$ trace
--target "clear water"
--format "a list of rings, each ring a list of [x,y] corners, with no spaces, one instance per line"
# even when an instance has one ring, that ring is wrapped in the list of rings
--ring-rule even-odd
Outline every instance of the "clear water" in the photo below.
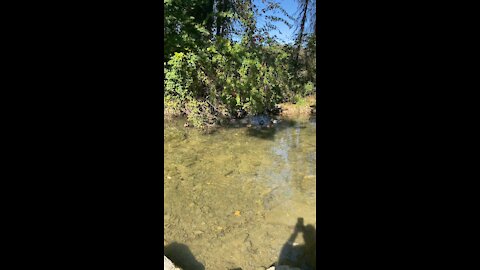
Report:
[[[179,119],[165,122],[164,131],[164,230],[164,243],[165,253],[172,261],[185,270],[193,269],[265,269],[277,262],[312,270],[315,264],[316,196],[316,119],[283,120],[273,128],[258,129],[243,127],[232,127],[219,129],[209,134],[190,128],[182,127],[186,120]],[[303,226],[296,226],[300,217],[303,221]]]

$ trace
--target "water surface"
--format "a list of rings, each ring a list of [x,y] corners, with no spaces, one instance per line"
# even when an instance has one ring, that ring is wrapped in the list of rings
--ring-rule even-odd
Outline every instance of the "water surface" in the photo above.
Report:
[[[308,245],[306,239],[307,231],[292,235],[298,218],[302,218],[305,226],[310,225],[314,232],[316,225],[316,120],[312,119],[283,120],[273,128],[261,129],[242,127],[221,128],[210,134],[190,128],[183,128],[184,120],[166,121],[164,128],[164,229],[164,245],[166,255],[185,269],[265,269],[285,254],[295,257],[302,256]],[[290,237],[291,247],[293,252],[285,252]],[[294,249],[302,250],[299,254]]]

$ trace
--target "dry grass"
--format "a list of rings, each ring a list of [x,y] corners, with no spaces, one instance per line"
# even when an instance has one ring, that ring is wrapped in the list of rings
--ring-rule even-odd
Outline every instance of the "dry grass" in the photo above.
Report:
[[[298,102],[297,104],[289,103],[282,103],[278,105],[281,109],[281,115],[285,117],[297,117],[308,116],[315,112],[316,104],[316,97],[317,96],[314,95],[304,98],[304,102]]]

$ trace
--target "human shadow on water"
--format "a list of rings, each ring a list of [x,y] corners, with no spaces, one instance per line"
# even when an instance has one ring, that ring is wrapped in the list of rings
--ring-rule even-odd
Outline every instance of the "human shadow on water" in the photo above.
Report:
[[[187,245],[182,244],[174,242],[164,247],[164,252],[165,256],[173,262],[175,266],[179,267],[184,270],[204,270],[205,268],[203,264],[197,261],[191,252]]]
[[[276,264],[275,263],[276,268],[281,265],[287,265],[291,267],[295,267],[304,270],[312,270],[316,269],[316,230],[313,225],[310,224],[305,227],[303,218],[298,218],[297,223],[295,226],[294,231],[282,248],[279,258]],[[295,243],[295,241],[299,233],[302,233],[304,241],[304,245],[299,245]]]

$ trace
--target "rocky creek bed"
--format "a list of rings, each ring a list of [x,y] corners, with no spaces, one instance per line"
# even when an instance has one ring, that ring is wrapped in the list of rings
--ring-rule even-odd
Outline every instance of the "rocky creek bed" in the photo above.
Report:
[[[209,135],[200,131],[183,127],[184,119],[177,119],[165,123],[164,149],[164,203],[164,242],[165,254],[182,269],[267,269],[278,260],[289,241],[295,228],[298,218],[302,218],[305,224],[316,228],[316,210],[315,206],[316,194],[316,119],[290,120],[281,121],[273,127],[256,129],[236,126],[219,129]],[[290,244],[305,252],[307,243],[305,236],[300,233]],[[299,262],[291,261],[292,267]]]

